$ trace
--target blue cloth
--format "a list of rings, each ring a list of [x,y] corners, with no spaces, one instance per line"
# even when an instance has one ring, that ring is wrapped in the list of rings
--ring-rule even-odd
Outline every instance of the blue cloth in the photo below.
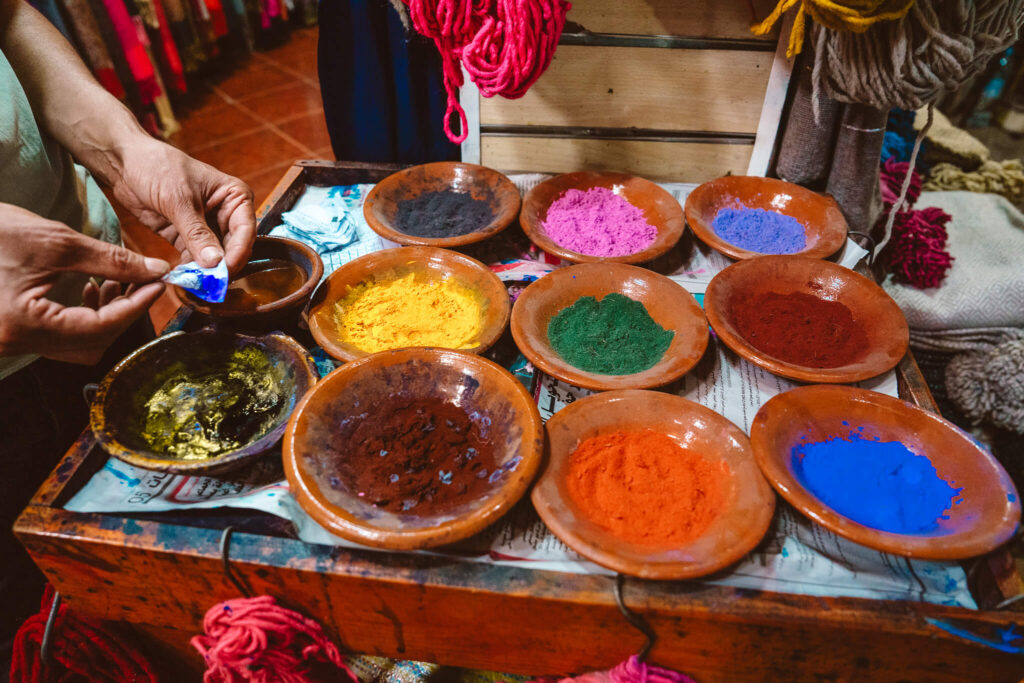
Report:
[[[446,101],[439,56],[431,41],[414,34],[408,38],[397,14],[384,0],[321,0],[319,7],[318,67],[326,121],[335,158],[367,162],[421,163],[459,159],[459,148],[448,141],[442,130]]]

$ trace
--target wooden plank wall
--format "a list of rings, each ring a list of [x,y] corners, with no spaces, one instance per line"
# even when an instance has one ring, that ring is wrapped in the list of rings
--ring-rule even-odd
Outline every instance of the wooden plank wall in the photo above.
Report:
[[[562,41],[548,71],[521,100],[498,98],[479,98],[479,151],[482,164],[511,171],[619,170],[654,179],[700,182],[728,173],[745,173],[751,156],[776,47],[777,34],[760,38],[750,34],[751,8],[763,18],[775,3],[770,0],[578,0],[569,14]]]

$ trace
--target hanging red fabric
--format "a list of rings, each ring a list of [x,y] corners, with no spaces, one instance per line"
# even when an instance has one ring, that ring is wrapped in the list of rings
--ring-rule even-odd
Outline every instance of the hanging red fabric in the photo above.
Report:
[[[157,80],[154,67],[139,36],[135,25],[125,6],[123,0],[102,0],[122,47],[133,77],[138,86],[142,105],[147,106],[163,93]]]
[[[447,98],[447,107],[444,125],[445,133],[453,143],[460,144],[468,135],[465,111],[458,101],[458,90],[464,83],[462,66],[485,98],[499,95],[511,99],[522,97],[548,67],[554,55],[571,4],[565,0],[402,0],[409,8],[414,27],[417,32],[433,40],[440,53]],[[458,114],[461,133],[455,134],[451,129],[452,114]]]

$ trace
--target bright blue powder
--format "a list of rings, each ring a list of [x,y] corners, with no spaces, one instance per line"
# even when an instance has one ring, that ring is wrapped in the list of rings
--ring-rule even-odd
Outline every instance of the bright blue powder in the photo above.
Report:
[[[804,226],[793,217],[758,208],[720,208],[712,223],[712,227],[716,235],[733,245],[749,251],[765,254],[792,254],[803,250],[806,245],[806,236]]]
[[[827,505],[840,514],[863,525],[884,531],[903,534],[926,534],[937,530],[939,519],[948,519],[945,511],[963,500],[958,497],[963,488],[954,488],[940,477],[927,457],[915,454],[900,442],[886,442],[864,438],[856,431],[850,433],[849,438],[833,437],[821,442],[799,444],[792,449],[796,475],[808,489]]]

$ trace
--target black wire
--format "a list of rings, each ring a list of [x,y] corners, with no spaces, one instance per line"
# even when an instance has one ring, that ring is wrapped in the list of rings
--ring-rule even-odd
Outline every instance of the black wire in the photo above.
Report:
[[[236,575],[230,561],[230,540],[234,530],[234,526],[229,526],[223,531],[220,543],[220,549],[223,568],[224,572],[236,588],[247,598],[251,597],[251,592]]]
[[[639,614],[633,611],[626,606],[623,595],[623,590],[625,578],[623,574],[619,573],[616,577],[614,588],[614,595],[616,603],[623,616],[629,623],[646,637],[646,641],[644,645],[637,653],[637,657],[641,660],[645,659],[653,647],[657,640],[657,636],[653,629],[645,619]]]

